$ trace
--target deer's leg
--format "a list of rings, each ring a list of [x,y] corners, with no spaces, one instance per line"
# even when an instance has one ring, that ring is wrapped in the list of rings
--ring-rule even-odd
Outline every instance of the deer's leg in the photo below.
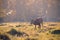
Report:
[[[42,25],[43,28],[43,23],[41,23]]]
[[[39,24],[38,28],[41,28],[41,24]]]
[[[41,30],[43,27],[43,21],[41,24]]]
[[[36,30],[36,26],[35,24],[35,28]]]

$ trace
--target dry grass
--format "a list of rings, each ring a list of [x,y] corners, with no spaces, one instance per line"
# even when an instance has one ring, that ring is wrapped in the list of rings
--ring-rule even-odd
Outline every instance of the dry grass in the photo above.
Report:
[[[26,22],[22,23],[23,22],[18,22],[12,23],[13,22],[9,23],[2,23],[7,25],[0,25],[0,34],[4,34],[9,36],[8,37],[12,40],[60,40],[60,35],[55,35],[50,33],[52,32],[50,31],[57,30],[59,29],[60,31],[60,23],[56,22],[55,23],[53,22],[44,22],[44,27],[41,28],[43,29],[38,29],[38,26],[36,30],[34,29],[34,25],[30,25],[30,24]],[[12,28],[17,30],[18,31],[24,32],[28,34],[30,36],[22,36],[24,37],[20,36],[22,37],[13,36],[7,33],[6,32],[10,31]],[[53,26],[49,24],[57,24]],[[20,27],[17,27],[15,26],[20,25]]]

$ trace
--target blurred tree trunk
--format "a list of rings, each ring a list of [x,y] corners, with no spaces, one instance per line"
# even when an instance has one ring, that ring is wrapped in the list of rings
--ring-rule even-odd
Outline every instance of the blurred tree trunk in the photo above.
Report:
[[[58,9],[59,11],[58,7],[59,5],[57,4],[60,4],[60,0],[48,0],[48,4],[47,7],[48,5],[47,10],[47,20],[50,21],[58,21],[58,19],[57,19],[59,14]]]
[[[5,14],[5,10],[2,5],[3,5],[3,0],[0,0],[0,23],[3,22],[4,22],[4,18],[6,15]]]

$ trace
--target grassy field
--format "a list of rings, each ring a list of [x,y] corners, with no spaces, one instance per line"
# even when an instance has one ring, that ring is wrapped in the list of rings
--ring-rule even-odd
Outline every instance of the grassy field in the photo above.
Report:
[[[30,25],[30,23],[26,22],[12,22],[14,23],[10,22],[8,23],[6,23],[0,24],[0,34],[2,34],[6,35],[12,40],[60,40],[60,34],[51,34],[52,31],[56,30],[60,30],[60,22],[44,22],[44,26],[40,29],[39,30],[38,25],[36,29],[33,28],[35,28],[34,25]],[[24,33],[28,34],[28,36],[24,35],[19,37],[16,36],[18,35],[13,36],[7,33],[8,32],[12,29],[16,29],[14,30],[21,32],[26,32]]]

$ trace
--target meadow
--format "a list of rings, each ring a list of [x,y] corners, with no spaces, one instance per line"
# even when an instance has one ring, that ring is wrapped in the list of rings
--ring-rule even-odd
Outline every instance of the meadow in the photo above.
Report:
[[[4,23],[0,24],[0,34],[5,35],[7,35],[10,39],[11,40],[60,40],[60,34],[53,34],[51,33],[55,30],[60,30],[60,22],[44,22],[43,25],[44,25],[40,30],[37,25],[36,30],[35,28],[34,30],[35,26],[30,24],[31,23],[25,22],[6,22],[8,23]],[[12,29],[16,30],[18,32],[24,33],[22,32],[26,33],[21,35],[19,33],[18,37],[16,33],[16,35],[12,35],[6,32],[8,32],[12,30]],[[2,40],[1,38],[0,40]],[[25,35],[26,34],[28,35]],[[19,35],[20,35],[20,36],[19,37]]]

